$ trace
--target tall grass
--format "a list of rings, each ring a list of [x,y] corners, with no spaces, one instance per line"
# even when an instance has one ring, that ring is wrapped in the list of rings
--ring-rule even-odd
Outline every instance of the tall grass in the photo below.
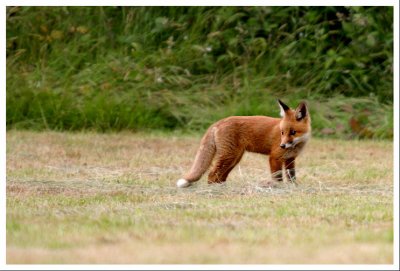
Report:
[[[393,70],[393,9],[389,7],[85,7],[7,7],[7,128],[55,129],[60,130],[94,129],[101,131],[128,129],[132,130],[155,129],[181,129],[196,130],[203,129],[217,119],[230,115],[249,115],[262,114],[278,116],[276,98],[280,97],[294,106],[301,99],[308,100],[313,114],[313,126],[317,135],[364,136],[350,124],[351,119],[363,127],[369,127],[368,137],[392,138]]]

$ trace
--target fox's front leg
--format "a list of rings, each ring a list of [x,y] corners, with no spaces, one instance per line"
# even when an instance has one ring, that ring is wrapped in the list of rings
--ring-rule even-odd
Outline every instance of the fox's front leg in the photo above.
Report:
[[[283,180],[282,171],[282,167],[283,165],[282,161],[279,160],[271,156],[270,155],[269,159],[271,174],[274,181],[281,181]]]
[[[285,174],[287,178],[287,180],[295,184],[297,184],[296,182],[295,165],[295,160],[294,158],[290,158],[290,159],[285,160],[284,164],[285,166]]]

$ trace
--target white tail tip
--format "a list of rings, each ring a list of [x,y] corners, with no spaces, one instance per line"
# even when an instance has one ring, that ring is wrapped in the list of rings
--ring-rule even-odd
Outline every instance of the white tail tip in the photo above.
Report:
[[[176,187],[182,188],[190,186],[190,182],[186,181],[188,180],[183,179],[179,179],[176,184],[178,186]]]

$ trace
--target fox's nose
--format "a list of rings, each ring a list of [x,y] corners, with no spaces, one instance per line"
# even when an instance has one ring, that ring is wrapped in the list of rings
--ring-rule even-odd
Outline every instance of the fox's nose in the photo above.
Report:
[[[283,149],[285,149],[285,144],[280,144],[280,147]]]

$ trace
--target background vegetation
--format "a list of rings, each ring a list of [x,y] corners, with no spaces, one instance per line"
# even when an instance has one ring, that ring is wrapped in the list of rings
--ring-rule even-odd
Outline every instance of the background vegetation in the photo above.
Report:
[[[216,120],[229,115],[254,115],[261,114],[279,116],[276,101],[278,97],[295,107],[299,100],[308,100],[312,114],[314,134],[351,137],[393,138],[393,7],[117,7],[7,7],[7,128],[110,131],[127,129],[135,131],[152,129],[171,130],[202,130]]]

